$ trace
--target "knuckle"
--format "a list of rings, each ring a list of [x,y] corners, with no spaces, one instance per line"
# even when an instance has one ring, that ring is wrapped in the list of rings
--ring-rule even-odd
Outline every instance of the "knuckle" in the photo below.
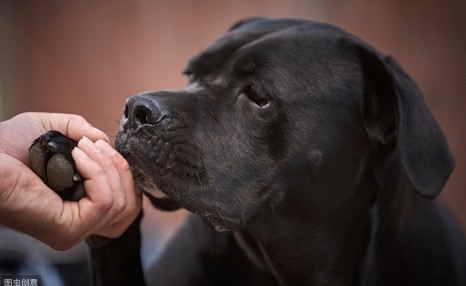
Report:
[[[130,203],[132,204],[127,204],[127,208],[129,216],[130,215],[132,215],[137,212],[138,208],[137,209],[137,204],[135,203]]]
[[[69,249],[75,245],[75,242],[65,237],[60,237],[63,239],[52,241],[54,242],[50,242],[49,245],[50,246],[54,249],[60,251],[65,251]]]
[[[111,152],[109,156],[110,156],[116,167],[120,170],[124,172],[126,172],[130,171],[130,167],[128,163],[118,152],[114,150],[115,151]]]
[[[104,176],[105,172],[103,167],[105,166],[100,167],[102,166],[97,166],[96,165],[95,170],[93,170],[94,177],[97,178],[103,176]]]
[[[129,166],[123,156],[118,152],[112,148],[109,153],[109,155],[115,163],[117,165],[122,168],[127,167],[129,168]]]
[[[125,229],[121,227],[118,227],[113,225],[107,229],[104,234],[105,237],[109,237],[110,238],[115,239],[119,237],[123,234]]]
[[[128,162],[122,157],[120,157],[119,164],[120,169],[125,172],[130,172],[131,170],[130,171],[130,166]]]
[[[111,196],[104,196],[97,204],[97,206],[100,210],[105,211],[107,211],[111,209],[114,204],[113,200]]]
[[[114,206],[116,212],[119,213],[123,212],[125,209],[127,205],[127,203],[126,199],[122,197],[116,200]]]
[[[114,230],[113,232],[112,230],[109,237],[115,239],[119,237],[123,234],[123,231],[119,230]]]
[[[111,160],[107,157],[103,156],[101,160],[101,165],[104,169],[108,169],[112,167],[113,164]]]
[[[71,120],[73,120],[80,123],[87,122],[83,116],[76,114],[72,114],[71,116]]]

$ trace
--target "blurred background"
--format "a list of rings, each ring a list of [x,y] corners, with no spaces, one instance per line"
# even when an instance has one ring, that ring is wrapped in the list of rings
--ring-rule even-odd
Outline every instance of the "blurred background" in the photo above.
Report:
[[[429,106],[445,132],[457,161],[456,169],[441,196],[456,214],[464,229],[466,229],[465,193],[466,176],[466,0],[429,1],[425,0],[349,0],[345,1],[327,0],[238,0],[232,1],[210,0],[185,1],[179,0],[165,0],[49,1],[0,0],[0,120],[5,120],[20,112],[31,111],[78,113],[113,138],[118,128],[125,100],[129,96],[143,91],[182,88],[187,81],[181,74],[187,60],[225,32],[236,20],[251,16],[280,17],[294,17],[332,23],[360,37],[384,53],[394,56],[417,83],[424,95]],[[165,241],[183,218],[184,212],[162,213],[146,207],[148,215],[145,221],[146,240]],[[147,262],[157,256],[157,248],[145,253]],[[64,254],[49,254],[50,259],[57,259]]]

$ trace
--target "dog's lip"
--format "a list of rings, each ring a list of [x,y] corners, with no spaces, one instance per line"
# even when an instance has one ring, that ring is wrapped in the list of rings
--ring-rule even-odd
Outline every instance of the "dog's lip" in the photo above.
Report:
[[[201,215],[203,217],[210,222],[210,223],[215,229],[218,232],[233,231],[238,229],[241,228],[241,220],[237,218],[232,217],[228,217],[216,214],[211,213],[208,213]]]
[[[140,189],[141,189],[147,194],[148,194],[153,197],[159,199],[165,199],[170,197],[162,191],[155,183],[151,183],[143,181],[137,181],[136,183]]]
[[[168,195],[166,194],[158,188],[152,188],[150,189],[144,189],[145,191],[154,197],[160,199],[168,198]]]
[[[146,193],[145,193],[155,207],[162,210],[167,211],[174,211],[179,209],[182,208],[176,201],[169,197],[168,196],[160,199],[158,198],[152,197],[150,194]]]
[[[222,215],[219,213],[215,213],[196,210],[192,210],[192,212],[202,217],[208,221],[214,227],[217,232],[233,231],[237,229],[241,228],[242,224],[241,220],[232,216],[226,215]],[[139,187],[142,189],[145,194],[151,197],[151,201],[163,209],[168,210],[173,210],[177,209],[181,206],[172,198],[163,192],[156,184],[145,182],[138,182]]]

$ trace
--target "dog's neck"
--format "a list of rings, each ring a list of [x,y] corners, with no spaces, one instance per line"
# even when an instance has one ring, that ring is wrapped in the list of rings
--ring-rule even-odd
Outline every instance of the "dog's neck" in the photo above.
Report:
[[[371,191],[359,193],[331,212],[323,215],[314,213],[304,206],[301,209],[296,201],[292,210],[278,207],[268,213],[263,213],[255,217],[248,226],[247,230],[255,239],[257,247],[249,244],[254,251],[249,251],[250,256],[258,253],[253,249],[258,249],[261,255],[256,261],[263,261],[268,268],[283,285],[345,285],[350,281],[355,281],[358,272],[365,258],[365,254],[371,235],[371,202],[372,198]]]
[[[282,207],[276,207],[268,212],[262,212],[251,221],[243,234],[236,235],[238,241],[247,251],[250,258],[259,265],[263,264],[272,272],[283,285],[366,285],[366,281],[360,281],[361,276],[370,277],[370,275],[361,275],[362,271],[367,274],[380,258],[377,253],[391,241],[384,238],[384,234],[397,235],[411,217],[410,211],[414,208],[418,208],[419,200],[405,178],[392,179],[404,175],[398,171],[399,167],[396,159],[390,171],[396,170],[394,174],[389,175],[390,178],[381,185],[373,177],[354,186],[354,194],[339,205],[328,212],[314,211],[307,205],[305,200],[289,202],[294,208]],[[398,182],[396,186],[388,185],[392,182]],[[249,236],[256,240],[253,244]],[[385,261],[379,265],[386,265]]]
[[[370,243],[367,250],[365,260],[361,269],[365,281],[359,281],[359,285],[406,285],[413,284],[414,279],[419,279],[419,277],[413,278],[411,268],[422,260],[421,264],[428,269],[434,269],[440,264],[447,269],[453,266],[447,264],[452,261],[451,242],[446,235],[447,231],[442,217],[445,213],[445,209],[439,200],[430,200],[420,197],[412,187],[402,167],[394,169],[391,177],[396,179],[388,181],[380,192],[372,214],[372,231]],[[423,279],[422,285],[436,285],[435,280]],[[435,241],[435,247],[422,245],[426,241]],[[431,273],[426,273],[425,277],[431,277]]]

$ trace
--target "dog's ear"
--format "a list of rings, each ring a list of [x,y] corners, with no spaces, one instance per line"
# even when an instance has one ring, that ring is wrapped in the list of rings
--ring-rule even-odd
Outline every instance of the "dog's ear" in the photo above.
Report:
[[[455,164],[445,137],[439,125],[429,110],[420,91],[412,80],[402,69],[395,60],[390,57],[384,57],[368,47],[358,44],[358,55],[361,65],[363,74],[365,91],[364,114],[367,130],[371,139],[377,140],[383,144],[395,143],[399,151],[401,163],[413,187],[419,195],[428,198],[433,198],[439,194],[454,168]]]
[[[248,24],[249,24],[263,20],[264,20],[264,18],[258,17],[251,17],[247,18],[240,20],[231,26],[229,30],[227,31],[231,31],[239,28]]]

